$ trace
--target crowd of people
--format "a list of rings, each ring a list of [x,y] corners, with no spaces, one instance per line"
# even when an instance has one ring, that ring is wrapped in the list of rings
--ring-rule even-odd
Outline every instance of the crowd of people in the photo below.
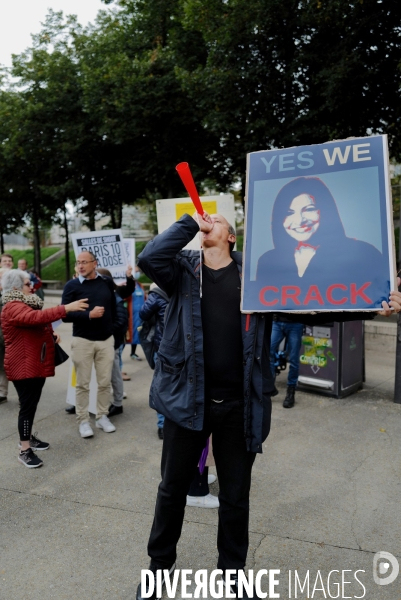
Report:
[[[143,322],[153,319],[154,325],[152,336],[154,351],[150,365],[153,369],[158,359],[158,349],[163,335],[164,315],[169,299],[165,292],[152,283],[147,298],[142,285],[136,281],[140,272],[137,267],[133,276],[131,265],[127,269],[125,285],[116,285],[109,270],[98,267],[95,255],[90,252],[83,252],[77,258],[74,278],[67,283],[63,291],[61,306],[44,310],[43,294],[37,295],[38,276],[27,270],[28,265],[25,259],[18,260],[18,269],[13,269],[13,257],[7,253],[2,256],[1,306],[3,310],[2,323],[3,344],[2,379],[3,401],[7,400],[8,381],[12,381],[17,392],[20,405],[18,420],[19,450],[18,460],[28,468],[36,468],[43,465],[43,460],[35,453],[49,448],[50,444],[39,439],[33,431],[34,418],[46,378],[55,375],[59,337],[50,325],[60,319],[72,325],[71,358],[75,369],[76,383],[75,405],[65,409],[67,413],[76,415],[79,433],[82,438],[92,437],[94,433],[90,423],[89,402],[90,384],[93,367],[96,373],[97,391],[95,426],[109,434],[117,429],[110,419],[122,413],[124,398],[122,352],[128,340],[131,345],[131,359],[141,360],[137,353],[137,347],[140,342],[139,331]],[[187,498],[188,505],[206,508],[215,508],[219,506],[218,498],[210,494],[209,485],[217,478],[208,472],[209,465],[214,464],[211,448],[208,459],[201,469],[194,469],[194,476]],[[157,436],[163,441],[164,415],[157,413]]]
[[[299,315],[288,314],[285,321],[276,320],[272,337],[272,313],[240,314],[242,254],[233,250],[236,239],[234,229],[223,216],[204,213],[203,217],[185,215],[147,245],[138,258],[138,266],[154,283],[146,300],[129,267],[125,285],[116,286],[109,271],[98,268],[96,256],[90,252],[81,252],[76,259],[76,276],[65,285],[60,306],[44,309],[42,299],[34,294],[35,283],[26,269],[13,269],[12,257],[6,254],[1,257],[2,315],[4,369],[0,379],[1,398],[6,400],[8,381],[13,381],[20,403],[18,422],[20,462],[30,468],[43,465],[35,452],[50,447],[32,433],[35,413],[46,378],[55,375],[58,337],[50,325],[59,319],[72,324],[71,356],[76,375],[76,416],[80,437],[85,438],[94,436],[89,417],[89,386],[94,366],[98,386],[95,426],[109,434],[116,429],[109,417],[122,413],[122,395],[121,350],[130,325],[131,358],[137,359],[139,323],[154,318],[153,352],[148,361],[155,370],[149,394],[150,405],[157,413],[157,433],[162,440],[161,477],[149,541],[150,572],[173,571],[186,505],[218,509],[218,564],[225,583],[236,598],[239,572],[244,569],[248,548],[249,500],[252,466],[270,430],[271,397],[276,393],[271,353],[285,334],[290,339],[290,364],[295,363],[300,332]],[[380,314],[387,316],[401,310],[401,292],[392,291]],[[218,498],[211,495],[208,486],[213,478],[206,469],[211,459],[215,461],[220,490]],[[290,368],[286,401],[289,409],[293,404],[297,372]],[[201,229],[203,254],[183,249]],[[327,313],[302,315],[304,324],[321,324],[327,320]],[[367,318],[366,314],[338,312],[330,319],[340,321]],[[137,599],[157,597],[141,585],[137,589]],[[127,310],[124,303],[128,299],[138,311]],[[225,575],[233,570],[237,576]]]
[[[6,253],[1,256],[0,285],[1,289],[0,388],[0,402],[7,402],[9,380],[17,391],[20,406],[18,419],[19,441],[19,461],[29,468],[41,467],[43,462],[35,453],[49,448],[49,443],[41,441],[33,431],[34,418],[46,378],[55,376],[55,368],[58,363],[59,337],[52,327],[52,323],[62,320],[73,325],[73,339],[71,347],[71,356],[76,375],[76,405],[66,411],[76,413],[80,437],[92,437],[93,431],[89,422],[89,385],[93,366],[95,370],[98,387],[95,426],[109,433],[116,430],[109,417],[122,413],[123,387],[123,377],[121,371],[121,355],[129,325],[128,312],[124,300],[130,299],[135,289],[135,279],[132,275],[132,266],[127,269],[125,285],[116,286],[108,270],[97,268],[96,256],[89,252],[83,252],[77,258],[74,278],[65,285],[60,306],[44,310],[42,283],[34,271],[28,271],[27,259],[20,259],[16,270],[12,255]],[[110,402],[110,389],[114,394]]]

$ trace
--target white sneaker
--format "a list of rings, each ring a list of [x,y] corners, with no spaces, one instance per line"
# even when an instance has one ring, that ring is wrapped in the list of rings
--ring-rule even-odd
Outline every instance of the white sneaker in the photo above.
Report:
[[[103,415],[103,416],[96,420],[96,427],[104,430],[106,433],[113,432],[117,429],[116,428],[111,422],[106,415]]]
[[[84,422],[80,423],[79,428],[79,432],[82,438],[92,437],[94,434],[89,422],[85,421],[87,422]]]
[[[190,506],[204,508],[219,508],[219,501],[217,497],[210,494],[210,493],[205,496],[201,496],[197,497],[187,495],[187,503],[186,501],[187,506]]]
[[[209,485],[215,482],[217,478],[216,477],[214,474],[209,474],[208,477],[208,483]]]
[[[123,399],[126,399],[127,397],[127,396],[126,392],[123,392]]]

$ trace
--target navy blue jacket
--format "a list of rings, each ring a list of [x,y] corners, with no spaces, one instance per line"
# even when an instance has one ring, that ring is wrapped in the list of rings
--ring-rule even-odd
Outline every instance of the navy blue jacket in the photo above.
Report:
[[[124,343],[125,337],[128,327],[128,312],[123,300],[120,295],[116,293],[116,314],[113,323],[114,347],[116,350]]]
[[[182,427],[195,430],[202,430],[204,414],[204,374],[203,341],[199,277],[200,273],[200,257],[197,251],[181,250],[195,235],[199,229],[194,219],[185,214],[178,222],[149,242],[138,258],[138,266],[169,296],[170,300],[165,316],[164,334],[159,347],[158,358],[150,391],[150,406]],[[269,358],[272,317],[273,313],[254,313],[241,316],[242,328],[244,376],[244,432],[248,451],[262,453],[262,444],[270,431],[271,404],[270,395],[274,388]],[[374,318],[374,313],[338,312],[312,314],[285,314],[289,321],[313,325],[320,325],[335,321],[341,322]],[[237,264],[240,278],[242,271],[242,253],[232,251],[232,257]]]
[[[200,259],[199,252],[181,249],[195,236],[199,229],[194,219],[186,214],[178,222],[149,242],[138,258],[138,267],[169,295],[170,301],[165,316],[164,334],[159,347],[158,358],[150,391],[150,406],[180,426],[198,431],[202,429],[204,417],[204,368],[200,289]],[[271,407],[270,394],[274,388],[269,361],[271,317],[268,313],[241,316],[242,328],[244,376],[244,433],[248,451],[262,453],[262,444],[270,431]],[[233,252],[232,256],[238,267],[240,281],[242,269],[242,253]]]
[[[168,302],[161,294],[165,294],[161,289],[159,294],[156,290],[151,290],[146,301],[142,306],[139,312],[139,316],[142,321],[146,321],[152,318],[153,314],[155,316],[156,322],[154,337],[154,342],[155,350],[158,351],[163,334],[164,328],[164,318],[165,312]]]

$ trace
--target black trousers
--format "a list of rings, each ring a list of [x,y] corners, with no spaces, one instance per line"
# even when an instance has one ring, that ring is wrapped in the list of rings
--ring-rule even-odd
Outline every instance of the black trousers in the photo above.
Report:
[[[21,442],[30,440],[35,415],[45,381],[45,378],[30,378],[28,379],[18,380],[13,382],[15,388],[18,394],[20,404],[20,408],[18,420],[18,429]]]
[[[190,486],[188,493],[189,496],[198,497],[205,496],[209,494],[208,476],[208,471],[209,471],[208,467],[204,467],[203,473],[201,475],[198,466],[195,471],[195,474]]]
[[[231,400],[218,404],[211,401],[205,408],[204,430],[198,432],[182,428],[166,418],[164,425],[164,437],[162,457],[162,480],[159,486],[153,524],[148,545],[148,551],[152,567],[161,568],[169,567],[176,561],[176,547],[181,534],[188,490],[194,475],[194,471],[209,435],[213,432],[213,449],[220,489],[219,500],[217,548],[219,555],[217,567],[221,569],[241,569],[245,566],[249,542],[248,528],[249,520],[249,495],[251,483],[251,472],[256,453],[247,452],[244,436],[244,415],[243,402]]]

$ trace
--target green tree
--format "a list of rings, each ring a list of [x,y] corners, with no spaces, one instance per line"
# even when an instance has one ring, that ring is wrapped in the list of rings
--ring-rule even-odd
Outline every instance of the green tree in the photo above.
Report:
[[[7,158],[7,146],[11,131],[10,125],[12,120],[12,116],[16,102],[15,94],[4,91],[0,91],[0,209],[1,213],[0,226],[0,252],[4,253],[4,235],[14,232],[24,224],[25,207],[23,201],[16,202],[13,193],[13,186],[18,173],[14,171]]]
[[[320,1],[305,4],[305,18],[308,25],[308,36],[302,41],[303,69],[306,85],[305,115],[300,115],[299,122],[302,142],[307,139],[309,130],[313,132],[313,140],[320,141],[367,135],[371,133],[388,133],[390,149],[393,156],[399,159],[401,155],[400,128],[401,120],[400,97],[401,74],[400,63],[400,38],[401,4],[395,0],[365,0],[361,1],[331,0],[327,2]]]
[[[210,133],[203,127],[199,109],[192,101],[187,91],[183,89],[177,73],[177,64],[188,68],[192,63],[197,65],[207,57],[200,33],[185,30],[180,22],[181,4],[178,0],[156,0],[152,3],[140,1],[119,2],[120,10],[115,14],[102,14],[98,21],[98,28],[90,32],[81,50],[85,73],[85,99],[87,110],[97,117],[101,133],[110,144],[120,165],[120,175],[127,182],[128,191],[124,199],[172,197],[183,193],[183,188],[174,168],[179,161],[191,162],[196,178],[203,179],[210,168],[208,157],[216,140],[212,141]]]
[[[65,207],[67,201],[79,202],[88,216],[89,225],[94,228],[94,216],[104,203],[102,185],[105,167],[104,143],[91,116],[83,107],[82,70],[75,42],[83,32],[74,17],[63,18],[63,14],[50,11],[41,32],[33,37],[33,47],[14,59],[12,73],[17,80],[19,88],[18,96],[21,108],[13,135],[13,147],[17,148],[24,176],[20,182],[27,202],[27,212],[34,229],[35,249],[35,265],[39,271],[39,224],[42,219],[61,221],[65,229],[66,260],[67,278],[70,276],[68,226]]]
[[[183,81],[204,114],[204,125],[218,135],[220,143],[216,151],[216,178],[223,173],[229,178],[240,177],[244,184],[245,156],[248,151],[321,142],[332,139],[386,132],[390,135],[390,146],[393,156],[400,156],[400,113],[399,92],[401,83],[399,25],[401,18],[401,4],[395,0],[367,0],[351,2],[342,0],[185,0],[185,23],[192,29],[196,28],[202,35],[207,47],[206,65],[182,73]]]

